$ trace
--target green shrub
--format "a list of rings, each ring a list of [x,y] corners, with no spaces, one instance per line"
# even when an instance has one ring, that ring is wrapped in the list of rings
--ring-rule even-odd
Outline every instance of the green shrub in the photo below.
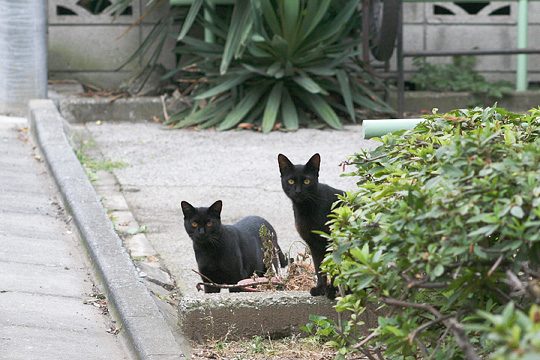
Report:
[[[359,304],[381,306],[378,326],[369,337],[358,336],[357,318],[334,325],[338,344],[349,352],[382,349],[389,359],[431,358],[436,359],[476,359],[484,357],[520,359],[539,350],[538,332],[540,317],[534,307],[529,321],[523,313],[534,303],[540,302],[539,280],[540,224],[540,107],[523,116],[496,108],[476,109],[430,115],[413,130],[393,133],[380,138],[382,144],[374,151],[357,153],[350,161],[357,169],[351,174],[359,177],[358,189],[345,195],[340,206],[334,210],[330,236],[332,252],[325,260],[324,268],[347,295],[339,299],[336,310],[360,312]],[[514,302],[519,311],[512,308]]]
[[[355,123],[358,109],[389,113],[393,111],[372,89],[385,87],[383,83],[368,72],[358,57],[360,44],[359,0],[324,0],[320,1],[298,0],[236,0],[230,12],[220,7],[219,11],[208,1],[194,0],[178,36],[179,43],[175,50],[180,57],[177,68],[168,75],[179,75],[182,81],[189,81],[191,85],[186,91],[194,101],[193,107],[170,117],[167,124],[179,128],[191,126],[208,127],[217,126],[218,130],[232,129],[241,123],[251,123],[261,127],[263,132],[270,132],[279,121],[284,129],[294,130],[301,126],[328,126],[338,129],[342,128],[342,117]],[[137,54],[153,50],[152,43],[159,44],[154,48],[161,49],[164,43],[163,33],[170,30],[171,20],[163,20],[158,23]],[[214,35],[215,41],[211,43],[188,35],[193,24],[198,24]],[[122,10],[133,0],[116,0],[115,12]],[[155,53],[149,58],[157,62]],[[206,11],[207,17],[203,16],[202,10]]]
[[[485,96],[498,99],[509,93],[513,90],[512,83],[505,81],[489,82],[475,70],[476,59],[471,56],[454,56],[451,64],[430,64],[423,58],[415,58],[413,61],[416,71],[411,80],[417,90],[442,91],[464,91],[471,92],[477,96]],[[479,99],[471,99],[476,101]]]
[[[187,17],[193,19],[201,7],[205,7],[211,18],[210,23],[199,15],[196,19],[207,29],[215,34],[217,41],[212,45],[184,35],[189,27],[189,21],[180,36],[181,43],[176,52],[189,57],[189,63],[196,66],[205,80],[194,89],[195,108],[171,117],[170,123],[178,127],[197,125],[216,125],[219,130],[230,129],[242,122],[254,123],[261,126],[263,132],[270,132],[279,121],[285,129],[296,130],[301,124],[308,125],[322,120],[325,125],[339,129],[343,125],[338,113],[348,116],[352,121],[356,121],[356,106],[378,111],[392,111],[370,88],[375,80],[365,71],[361,62],[357,59],[359,42],[358,25],[358,0],[324,1],[317,2],[304,0],[237,0],[234,6],[230,20],[224,20],[203,1],[195,2]]]

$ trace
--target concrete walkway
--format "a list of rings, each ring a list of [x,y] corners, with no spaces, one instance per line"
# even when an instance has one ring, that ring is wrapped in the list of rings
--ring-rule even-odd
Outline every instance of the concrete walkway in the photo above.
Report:
[[[26,127],[26,119],[4,117],[0,116],[0,359],[130,359],[129,355],[120,338],[109,333],[115,324],[97,305],[93,280],[85,260],[84,249],[79,245],[44,165],[33,149]]]
[[[345,190],[354,189],[357,179],[353,177],[342,177],[343,169],[338,165],[350,155],[363,149],[377,147],[377,143],[372,140],[362,140],[361,126],[347,126],[344,131],[305,129],[294,132],[273,132],[267,135],[249,131],[229,131],[225,132],[184,130],[169,130],[156,123],[101,122],[72,126],[79,131],[89,131],[95,142],[88,145],[94,145],[108,160],[122,161],[128,166],[113,170],[129,206],[139,224],[147,227],[146,236],[175,279],[183,294],[196,293],[195,285],[200,279],[191,269],[197,268],[191,242],[184,229],[180,201],[185,200],[196,206],[208,206],[218,199],[223,201],[222,219],[225,224],[232,223],[247,215],[258,215],[267,219],[276,230],[281,248],[292,256],[306,248],[295,229],[291,202],[282,191],[277,160],[278,152],[287,155],[293,163],[304,163],[317,151],[322,157],[320,176],[320,181]]]

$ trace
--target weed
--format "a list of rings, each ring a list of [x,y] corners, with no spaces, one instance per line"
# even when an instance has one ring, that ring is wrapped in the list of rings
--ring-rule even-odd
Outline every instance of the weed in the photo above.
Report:
[[[471,92],[476,95],[483,95],[492,98],[501,98],[512,90],[512,83],[505,81],[489,82],[475,70],[476,59],[471,56],[454,56],[451,64],[431,64],[422,58],[414,58],[414,65],[418,70],[411,80],[418,90],[443,91],[466,91]]]
[[[89,179],[94,183],[97,179],[97,171],[104,171],[111,172],[116,169],[126,168],[128,164],[122,161],[100,160],[96,159],[88,154],[88,150],[95,147],[95,142],[91,141],[84,141],[79,148],[74,151],[79,161],[85,170]]]

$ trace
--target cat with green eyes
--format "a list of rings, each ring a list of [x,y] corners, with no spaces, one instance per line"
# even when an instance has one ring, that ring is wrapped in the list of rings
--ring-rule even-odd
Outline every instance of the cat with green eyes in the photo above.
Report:
[[[294,165],[284,154],[279,154],[278,158],[282,187],[285,193],[292,201],[296,228],[300,236],[309,246],[317,276],[317,285],[310,290],[311,296],[325,295],[332,300],[335,296],[336,290],[332,284],[328,284],[327,275],[320,272],[320,266],[325,256],[328,244],[328,240],[313,231],[329,232],[328,219],[332,206],[338,199],[338,195],[342,195],[344,191],[340,190],[319,182],[320,154],[314,154],[305,165]]]
[[[280,267],[286,267],[287,261],[277,242],[277,238],[274,228],[264,219],[257,216],[244,217],[233,225],[223,225],[221,221],[222,201],[218,200],[209,207],[194,207],[186,201],[181,201],[181,206],[184,216],[184,228],[192,240],[199,272],[203,275],[202,281],[207,283],[209,279],[215,284],[235,284],[239,281],[250,277],[254,274],[262,276],[266,271],[263,259],[264,249],[259,233],[260,227],[264,224],[273,235],[273,246],[278,258],[274,259],[274,266],[278,266],[278,259]],[[213,286],[204,286],[205,293],[219,293],[221,288]],[[238,289],[230,289],[229,292],[238,292]]]

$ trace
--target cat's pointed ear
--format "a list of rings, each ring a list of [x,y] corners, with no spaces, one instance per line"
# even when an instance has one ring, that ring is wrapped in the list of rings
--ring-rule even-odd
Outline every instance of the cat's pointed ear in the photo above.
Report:
[[[283,176],[286,172],[287,173],[294,168],[294,166],[288,158],[284,155],[283,154],[279,154],[278,157],[278,161],[280,172]]]
[[[320,166],[320,160],[321,162],[320,155],[317,153],[311,157],[305,165],[305,167],[306,169],[316,173],[317,174],[318,174]]]
[[[181,203],[181,207],[185,218],[188,218],[193,216],[196,212],[196,210],[192,205],[185,201],[182,201]]]
[[[211,205],[208,209],[208,212],[218,217],[220,217],[220,216],[222,209],[222,202],[221,200],[217,200],[216,202]]]

